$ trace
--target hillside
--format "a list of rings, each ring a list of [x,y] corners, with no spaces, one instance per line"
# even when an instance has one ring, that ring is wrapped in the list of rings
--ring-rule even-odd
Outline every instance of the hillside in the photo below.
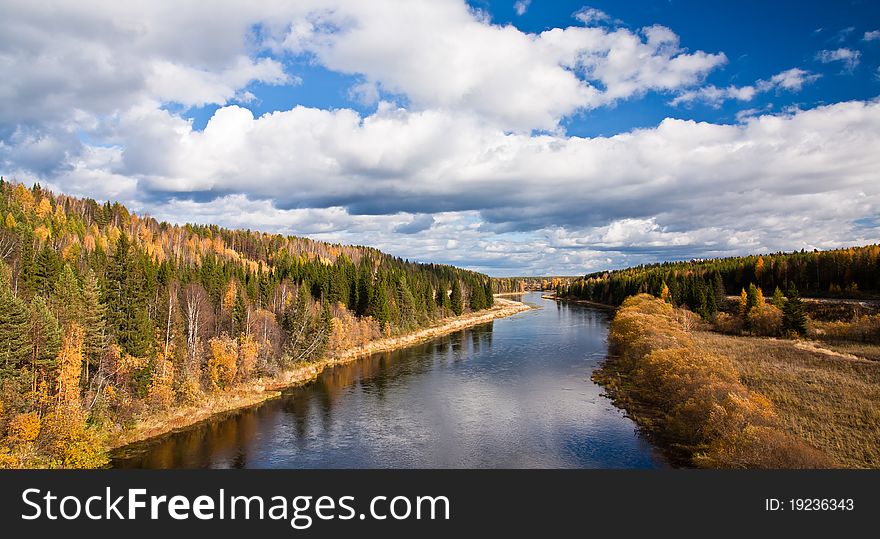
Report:
[[[177,225],[134,214],[119,204],[72,197],[0,179],[0,467],[36,466],[95,467],[104,463],[103,436],[130,426],[143,415],[203,401],[211,393],[314,361],[324,355],[426,327],[446,317],[485,309],[493,305],[491,280],[485,275],[444,265],[411,263],[367,247],[336,245],[294,237],[200,225]]]

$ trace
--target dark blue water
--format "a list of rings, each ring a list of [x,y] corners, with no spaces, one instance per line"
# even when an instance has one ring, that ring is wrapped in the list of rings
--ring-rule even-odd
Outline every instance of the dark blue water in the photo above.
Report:
[[[226,418],[157,440],[127,447],[112,462],[119,467],[173,468],[636,468],[664,466],[662,459],[636,432],[634,424],[612,405],[589,376],[607,354],[608,315],[598,309],[540,299],[540,293],[525,294],[524,300],[538,305],[537,309],[443,337],[415,347],[377,355],[324,371],[314,383],[286,392],[283,397]]]

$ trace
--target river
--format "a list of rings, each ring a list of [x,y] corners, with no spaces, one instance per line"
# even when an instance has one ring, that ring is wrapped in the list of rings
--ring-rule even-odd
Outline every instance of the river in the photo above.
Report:
[[[326,370],[312,383],[285,391],[281,398],[190,429],[123,448],[115,454],[111,465],[122,468],[645,468],[666,466],[661,456],[589,378],[606,355],[609,315],[600,309],[542,299],[539,292],[513,298],[535,304],[538,308],[394,352],[378,354]]]

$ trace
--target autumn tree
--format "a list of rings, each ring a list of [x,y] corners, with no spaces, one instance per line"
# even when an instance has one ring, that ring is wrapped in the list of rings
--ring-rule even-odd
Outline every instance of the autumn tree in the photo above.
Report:
[[[57,361],[57,381],[56,388],[58,405],[79,406],[80,400],[80,381],[83,362],[83,342],[84,336],[83,329],[76,322],[70,322],[65,333]]]

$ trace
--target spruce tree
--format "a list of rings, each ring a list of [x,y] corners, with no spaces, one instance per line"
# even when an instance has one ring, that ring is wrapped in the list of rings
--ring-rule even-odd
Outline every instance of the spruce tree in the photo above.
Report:
[[[787,332],[793,332],[799,335],[805,334],[807,327],[805,308],[794,283],[791,283],[787,294],[787,298],[783,310],[783,330]]]
[[[28,335],[31,347],[31,371],[35,376],[37,370],[50,369],[54,367],[61,344],[62,331],[56,318],[51,311],[45,299],[41,296],[33,296],[30,307],[30,321]],[[33,382],[36,384],[36,377]]]
[[[479,284],[475,284],[472,288],[469,303],[470,309],[473,311],[477,311],[481,310],[485,308],[485,291]]]
[[[450,297],[451,308],[453,312],[456,316],[460,316],[463,312],[463,301],[461,287],[459,282],[457,278],[453,280],[452,289]]]
[[[785,297],[781,289],[777,286],[772,297],[771,302],[772,305],[781,310],[783,309],[786,301]]]
[[[380,278],[374,287],[370,299],[369,306],[367,310],[367,314],[375,319],[381,326],[384,330],[390,321],[390,308],[388,295],[384,280]]]
[[[54,287],[53,302],[54,310],[62,327],[66,327],[72,322],[79,321],[82,314],[82,292],[76,276],[72,268],[69,264],[65,264]]]
[[[0,378],[4,378],[10,375],[30,357],[31,348],[28,340],[29,316],[27,305],[13,293],[10,283],[10,272],[8,266],[0,260]]]
[[[106,310],[101,298],[100,286],[94,271],[90,269],[85,276],[82,297],[82,324],[84,332],[84,343],[85,377],[88,381],[90,371],[98,366],[105,346],[106,333]]]

